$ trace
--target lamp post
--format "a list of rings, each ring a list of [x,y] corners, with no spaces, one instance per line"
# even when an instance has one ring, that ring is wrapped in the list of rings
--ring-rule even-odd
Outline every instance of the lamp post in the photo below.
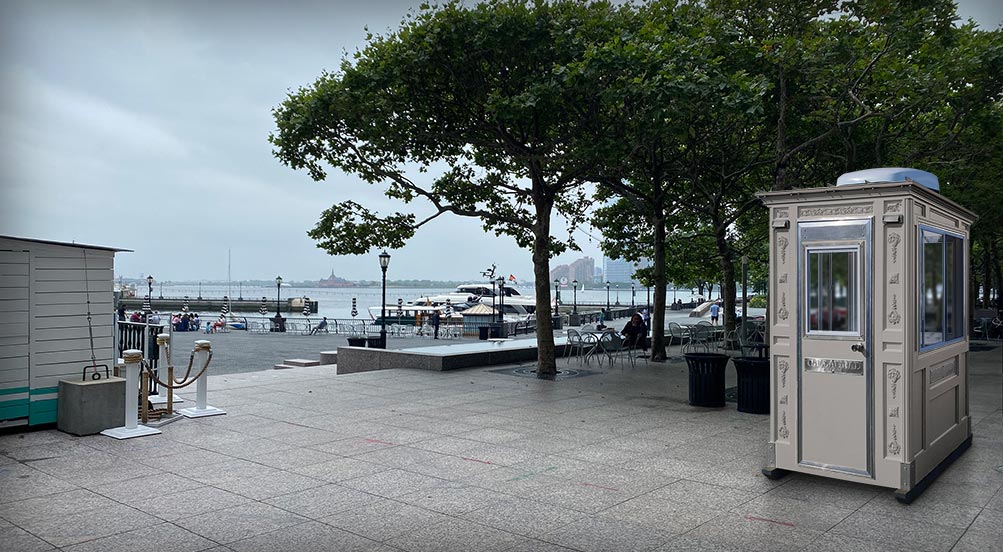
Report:
[[[148,285],[148,292],[144,306],[144,311],[147,316],[147,318],[152,311],[152,287],[154,280],[151,274],[146,278]]]
[[[620,306],[619,297],[619,283],[618,283],[616,284],[615,285],[616,293],[615,300],[615,304],[616,306]]]
[[[497,279],[498,289],[498,308],[499,324],[504,322],[503,314],[504,310],[504,284],[505,282],[504,277],[500,277]]]
[[[555,286],[555,293],[554,306],[555,304],[554,312],[555,316],[559,316],[559,288],[560,282],[557,278],[553,282]]]
[[[748,304],[747,287],[747,269],[748,257],[744,254],[741,259],[742,279],[742,320],[744,323],[747,319],[747,308]]]
[[[199,282],[198,285],[198,295],[197,299],[200,301],[202,301],[201,290],[201,282]]]
[[[607,295],[606,310],[610,312],[610,286],[611,284],[608,280],[605,284]]]
[[[277,332],[284,332],[285,329],[280,310],[280,304],[281,286],[283,279],[278,275],[275,279],[277,289],[276,308],[276,314],[274,320],[274,326],[272,331]]]
[[[379,262],[382,273],[382,290],[381,315],[380,348],[386,348],[386,313],[385,309],[386,301],[386,275],[391,256],[384,250],[379,256]]]
[[[631,287],[631,308],[634,309],[635,307],[635,297],[636,291],[635,286],[632,282]]]
[[[573,289],[573,314],[577,315],[577,290],[578,282],[576,279],[572,281]]]

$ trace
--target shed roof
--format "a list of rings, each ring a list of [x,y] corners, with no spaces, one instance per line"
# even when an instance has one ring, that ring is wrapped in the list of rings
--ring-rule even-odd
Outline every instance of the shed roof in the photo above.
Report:
[[[70,247],[120,252],[131,252],[134,250],[117,248],[113,247],[96,245],[84,244],[73,242],[63,242],[57,241],[18,237],[14,236],[0,235],[0,239],[9,239],[9,240],[43,244]]]
[[[463,311],[463,315],[467,316],[470,315],[492,315],[497,314],[497,311],[489,306],[482,303],[479,303]]]

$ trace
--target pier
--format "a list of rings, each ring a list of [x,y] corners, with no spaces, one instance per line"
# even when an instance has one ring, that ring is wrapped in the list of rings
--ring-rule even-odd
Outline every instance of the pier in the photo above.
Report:
[[[188,310],[192,312],[219,312],[225,303],[231,312],[258,312],[262,305],[261,299],[230,299],[226,301],[222,298],[189,298],[187,302]],[[185,303],[185,298],[165,298],[151,298],[151,307],[154,311],[163,312],[181,312]],[[294,314],[302,313],[304,300],[300,297],[293,297],[280,302],[282,312]],[[124,306],[128,310],[141,310],[144,305],[145,297],[118,298],[118,304]],[[263,302],[268,312],[274,314],[276,305],[276,300],[273,299]],[[311,313],[318,312],[319,301],[309,300]]]

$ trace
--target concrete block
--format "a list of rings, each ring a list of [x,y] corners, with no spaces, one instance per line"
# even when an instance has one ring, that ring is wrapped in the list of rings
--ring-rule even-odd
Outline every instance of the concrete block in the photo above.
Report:
[[[323,365],[337,364],[337,351],[321,351],[320,354],[320,364]]]
[[[117,377],[112,377],[99,380],[60,380],[58,386],[57,428],[62,431],[76,435],[87,435],[96,434],[106,429],[118,427],[124,424],[126,392],[126,379]]]
[[[320,361],[316,360],[304,359],[287,359],[283,361],[283,364],[296,367],[307,367],[316,366],[320,365]]]

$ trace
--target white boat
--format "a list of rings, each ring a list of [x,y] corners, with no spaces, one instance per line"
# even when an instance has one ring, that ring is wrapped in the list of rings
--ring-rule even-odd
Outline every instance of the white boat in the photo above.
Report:
[[[423,296],[414,300],[410,304],[419,305],[430,305],[435,306],[444,305],[447,301],[453,305],[470,305],[478,303],[489,305],[494,301],[496,308],[499,301],[498,288],[483,284],[464,284],[457,287],[455,291],[446,294]],[[520,311],[531,313],[535,312],[536,304],[534,296],[522,295],[515,287],[502,286],[504,309],[506,314],[516,314]],[[514,312],[507,307],[511,306],[516,307],[521,307]]]

